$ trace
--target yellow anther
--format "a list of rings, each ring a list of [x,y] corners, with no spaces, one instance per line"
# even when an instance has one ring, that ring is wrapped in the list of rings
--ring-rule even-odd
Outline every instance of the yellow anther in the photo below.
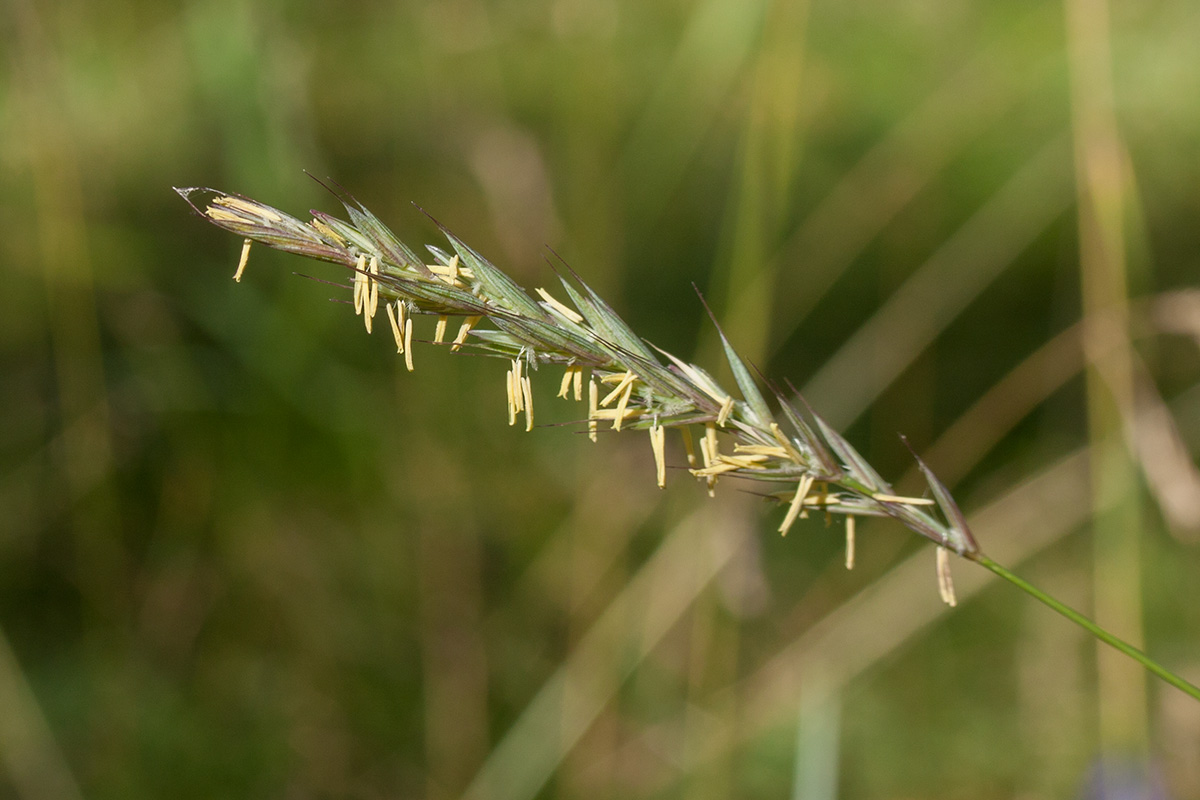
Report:
[[[845,519],[845,566],[847,570],[853,570],[855,561],[855,516],[851,515],[847,515]]]
[[[521,387],[524,409],[526,416],[526,432],[532,431],[534,418],[531,381],[528,375],[521,378]]]
[[[522,371],[522,363],[520,359],[514,359],[512,362],[512,380],[515,409],[518,413],[524,409],[524,395],[522,389],[523,378]]]
[[[792,461],[799,463],[803,462],[802,456],[791,440],[782,431],[777,423],[772,422],[769,427],[773,435],[780,444],[787,452]]]
[[[719,412],[717,419],[717,424],[723,428],[734,408],[734,404],[735,402],[733,397],[726,397]]]
[[[440,315],[438,318],[435,330],[434,342],[439,344],[444,341],[445,334],[448,321],[448,317],[444,315]]]
[[[483,318],[479,316],[468,316],[462,323],[450,349],[454,351],[458,350],[465,341],[468,334],[473,327]]]
[[[621,396],[627,391],[636,377],[633,372],[627,371],[621,376],[619,381],[614,389],[600,401],[600,406],[603,407],[607,406],[615,399]],[[613,376],[606,376],[607,379]]]
[[[462,267],[457,255],[453,257],[448,265],[434,264],[430,264],[424,265],[429,272],[439,277],[451,285],[461,287],[462,283],[458,280],[459,278],[470,279],[474,278],[474,273],[468,268]]]
[[[373,317],[377,311],[378,301],[378,282],[372,277],[368,277],[369,291],[368,304],[367,308],[369,316]],[[377,276],[381,273],[377,256],[372,256],[369,269],[370,276]]]
[[[621,430],[622,423],[626,416],[627,412],[626,410],[630,399],[633,388],[632,378],[630,381],[624,383],[625,388],[616,408],[616,415],[613,426],[614,430]]]
[[[719,455],[716,426],[711,422],[707,422],[705,426],[705,436],[701,443],[701,451],[705,469],[711,469],[717,462]],[[716,475],[710,472],[706,477],[707,490],[710,497],[715,497]]]
[[[244,240],[237,268],[234,277],[235,282],[240,282],[246,265],[248,261],[252,240],[248,238]]]
[[[593,442],[597,441],[598,386],[595,379],[588,380],[588,402],[589,406],[588,429],[588,433],[589,439]]]
[[[514,390],[513,375],[513,370],[511,367],[506,373],[506,388],[508,408],[508,424],[511,426],[515,425],[517,413],[516,394]]]
[[[324,237],[331,239],[336,243],[343,246],[347,244],[346,239],[320,220],[315,218],[308,224]]]
[[[224,209],[210,205],[205,210],[205,215],[214,221],[219,222],[245,223],[246,221],[243,217],[232,213]]]
[[[412,317],[406,317],[404,324],[404,349],[406,369],[410,372],[414,371],[412,351],[412,343],[413,321]]]
[[[650,437],[656,465],[656,470],[657,484],[659,488],[665,488],[665,430],[662,426],[655,424],[649,430]]]
[[[363,311],[367,297],[366,286],[367,279],[365,274],[366,262],[365,255],[360,254],[357,259],[355,264],[354,289],[353,294],[355,313],[360,315]]]
[[[957,603],[949,563],[949,552],[945,547],[937,546],[936,569],[941,599],[950,607],[955,607]]]
[[[898,496],[881,493],[872,494],[873,499],[882,502],[888,502],[908,505],[921,506],[928,506],[937,504],[935,500],[927,498],[918,498]]]
[[[767,456],[750,456],[724,455],[718,455],[718,460],[723,463],[728,464],[740,469],[762,469],[761,463],[768,460]]]
[[[775,458],[780,459],[787,458],[788,454],[783,448],[774,446],[754,445],[747,445],[735,444],[734,453],[756,455],[760,455],[769,458]]]
[[[260,217],[272,222],[283,222],[283,217],[264,206],[231,196],[220,196],[213,199],[212,203],[239,211],[252,216]]]
[[[616,408],[611,409],[597,409],[595,416],[595,420],[610,420],[615,421],[619,419],[623,421],[643,417],[647,413],[646,410],[639,408],[627,408],[622,412]]]
[[[572,322],[579,324],[584,323],[584,317],[574,310],[559,301],[551,295],[543,288],[536,288],[536,291],[550,307],[557,311],[563,316]]]
[[[403,333],[392,303],[387,303],[385,308],[396,343],[397,347],[397,353],[403,353],[404,349],[404,344]],[[395,306],[401,308],[400,313],[401,317],[403,316],[402,301],[397,300]]]
[[[739,465],[721,462],[716,462],[707,467],[690,470],[693,475],[698,477],[713,478],[720,475],[740,469]]]
[[[363,281],[362,295],[361,302],[365,328],[368,334],[372,332],[373,318],[377,310],[378,300],[378,283],[369,276],[379,274],[378,259],[373,255],[366,274],[358,273]],[[363,260],[363,256],[359,256],[359,265]]]
[[[785,535],[801,513],[805,499],[813,483],[813,477],[806,475],[800,479],[800,480],[795,494],[783,521],[779,528],[780,535]]]
[[[689,467],[696,467],[696,457],[694,444],[692,434],[689,426],[684,425],[679,427],[684,446]]]

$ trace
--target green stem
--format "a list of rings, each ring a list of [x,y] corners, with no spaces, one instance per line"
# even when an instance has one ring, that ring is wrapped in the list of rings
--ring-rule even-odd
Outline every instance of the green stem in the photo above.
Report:
[[[1145,653],[1117,637],[1091,620],[1038,589],[982,553],[966,556],[1086,630],[1096,638],[1108,644],[1141,664],[1148,670],[1162,679],[1196,699],[1200,701],[1200,688],[1194,685],[1168,670],[1148,657]]]

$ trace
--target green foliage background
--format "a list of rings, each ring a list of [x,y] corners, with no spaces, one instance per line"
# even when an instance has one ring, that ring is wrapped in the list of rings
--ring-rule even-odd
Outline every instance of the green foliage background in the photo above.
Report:
[[[1085,462],[1016,500],[1009,492],[1093,440],[1077,343],[1011,385],[1004,376],[1081,318],[1076,154],[1091,143],[1073,124],[1068,19],[1058,4],[728,0],[336,3],[12,1],[0,10],[0,632],[0,783],[18,797],[657,797],[1068,797],[1103,753],[1145,762],[1175,797],[1200,796],[1200,710],[1171,688],[1127,682],[1134,720],[1101,735],[1095,649],[1085,636],[967,564],[954,565],[964,600],[953,612],[938,604],[931,551],[892,522],[861,525],[857,570],[843,571],[841,530],[811,519],[780,541],[777,512],[725,483],[714,501],[680,469],[658,493],[648,441],[632,433],[591,444],[568,428],[508,428],[500,364],[422,347],[410,376],[385,336],[368,337],[331,288],[291,276],[293,269],[336,280],[337,272],[257,248],[241,285],[230,282],[239,244],[191,216],[170,187],[207,184],[295,212],[338,205],[301,171],[335,178],[412,244],[438,241],[415,201],[528,287],[550,284],[545,245],[552,246],[654,343],[718,364],[716,343],[689,283],[705,291],[739,349],[772,376],[788,377],[891,478],[911,469],[898,430],[948,479],[968,513],[988,507],[1003,524],[980,531],[984,550],[1011,552],[1024,575],[1084,610],[1098,591],[1133,598],[1149,651],[1195,682],[1200,676],[1200,536],[1194,516],[1200,413],[1197,302],[1182,293],[1172,323],[1135,309],[1132,325],[1144,381],[1172,410],[1182,450],[1146,440],[1127,490],[1136,560],[1117,584],[1096,581]],[[1129,293],[1136,299],[1192,287],[1200,273],[1200,8],[1184,0],[1111,3],[1110,44]],[[559,376],[535,375],[539,422],[576,420],[579,410],[552,398]],[[935,446],[982,395],[1010,385],[982,420]],[[993,443],[978,432],[1012,412]]]

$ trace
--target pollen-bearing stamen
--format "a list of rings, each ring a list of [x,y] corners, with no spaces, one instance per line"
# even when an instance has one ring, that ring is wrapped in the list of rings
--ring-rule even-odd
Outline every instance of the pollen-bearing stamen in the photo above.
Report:
[[[239,261],[234,277],[235,282],[240,282],[247,263],[253,239],[244,239]]]
[[[510,367],[508,372],[504,373],[504,388],[509,397],[509,425],[514,426],[517,422],[517,392],[512,375],[516,369],[516,365]]]
[[[787,458],[796,463],[804,463],[805,460],[796,448],[794,443],[783,433],[778,423],[772,422],[769,426],[771,433],[787,453]]]
[[[534,423],[534,417],[531,379],[527,374],[521,378],[521,388],[522,402],[526,418],[526,432],[532,431]]]
[[[665,487],[665,429],[656,422],[649,430],[649,434],[656,465],[656,476],[657,484],[660,489]]]
[[[403,348],[406,368],[408,372],[414,371],[413,358],[412,338],[413,330],[413,320],[411,316],[407,316],[404,321],[404,327]]]
[[[919,498],[899,496],[882,493],[875,493],[871,497],[880,502],[894,503],[915,506],[929,506],[936,505],[936,501],[929,498]]]
[[[336,243],[341,246],[345,246],[346,242],[345,238],[331,228],[325,223],[319,219],[314,218],[308,224],[323,237]]]
[[[540,287],[535,289],[536,293],[544,300],[546,305],[556,311],[564,317],[577,325],[584,323],[584,317],[555,298],[545,289]]]
[[[373,317],[377,311],[378,301],[378,292],[379,286],[377,277],[380,273],[380,267],[378,257],[372,256],[370,260],[369,273],[369,290],[368,313]]]
[[[377,310],[378,302],[378,283],[372,276],[379,275],[379,265],[377,257],[372,256],[367,274],[359,273],[363,280],[362,299],[362,313],[367,334],[372,333],[372,323]]]
[[[633,380],[624,383],[625,387],[615,410],[613,429],[620,432],[623,423],[626,418],[632,414],[627,410],[633,388]]]
[[[355,312],[357,315],[361,315],[365,308],[367,296],[366,286],[367,282],[366,271],[366,259],[365,255],[360,254],[357,259],[355,266],[355,272],[353,290],[353,297]]]
[[[618,385],[606,395],[598,404],[602,407],[606,407],[623,394],[628,386],[631,385],[635,377],[631,371],[627,371],[619,374],[605,376],[602,380],[603,383],[615,383]]]
[[[717,417],[717,425],[721,427],[725,426],[735,407],[735,402],[733,396],[727,396],[723,402]]]
[[[951,607],[955,607],[957,603],[949,562],[949,552],[945,547],[940,546],[936,547],[936,570],[940,596],[944,603]]]
[[[693,437],[689,426],[685,425],[679,427],[679,429],[685,450],[686,458],[690,468],[695,468],[697,462]]]
[[[594,378],[589,380],[588,385],[588,402],[589,406],[588,423],[588,437],[593,443],[598,440],[597,433],[598,427],[597,423],[598,405],[598,384]]]
[[[570,364],[565,369],[559,391],[556,397],[568,399],[573,390],[574,400],[578,401],[582,400],[582,367],[577,364]]]
[[[394,303],[389,303],[385,304],[385,309],[397,347],[397,354],[404,353],[404,337],[400,322],[403,318],[403,302],[398,300]],[[394,307],[400,311],[394,310]]]
[[[800,480],[795,494],[783,521],[779,528],[780,535],[785,536],[796,520],[802,513],[805,500],[814,480],[811,475],[805,475]]]
[[[848,570],[853,570],[855,563],[855,551],[856,545],[855,538],[856,534],[855,527],[855,517],[852,513],[845,516],[845,568]]]
[[[457,351],[466,341],[468,335],[474,326],[478,324],[483,317],[475,315],[466,317],[461,324],[458,332],[452,343],[451,351]]]
[[[703,461],[704,469],[710,469],[717,463],[719,456],[717,433],[716,426],[711,421],[705,424],[705,435],[700,444]],[[715,497],[715,489],[717,482],[717,475],[710,472],[702,476],[705,478],[707,491],[710,497]]]

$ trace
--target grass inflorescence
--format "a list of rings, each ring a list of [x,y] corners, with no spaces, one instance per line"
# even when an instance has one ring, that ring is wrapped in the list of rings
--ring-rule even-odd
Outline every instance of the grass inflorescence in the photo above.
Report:
[[[353,197],[337,191],[349,221],[316,210],[308,223],[247,197],[204,188],[176,189],[202,217],[244,239],[234,280],[242,279],[252,243],[341,265],[351,271],[353,306],[370,334],[381,307],[407,369],[413,371],[414,318],[433,317],[433,344],[508,360],[506,379],[508,422],[534,428],[532,374],[545,366],[561,369],[558,396],[587,404],[587,417],[580,420],[593,442],[601,429],[646,431],[653,449],[658,486],[665,485],[665,429],[679,429],[691,472],[712,493],[722,476],[750,479],[768,485],[767,494],[786,506],[778,531],[785,535],[796,520],[814,512],[845,517],[846,568],[854,564],[855,519],[859,516],[891,517],[937,545],[936,574],[940,596],[949,605],[956,604],[948,557],[951,552],[985,567],[1199,700],[1200,691],[1098,626],[1024,582],[982,553],[952,495],[918,456],[913,454],[930,490],[931,498],[902,496],[788,384],[790,392],[752,372],[717,326],[738,392],[729,391],[707,371],[643,340],[569,266],[557,273],[566,301],[539,287],[532,297],[506,274],[439,223],[451,249],[427,245],[428,259],[407,245]],[[759,383],[775,398],[774,413]]]

